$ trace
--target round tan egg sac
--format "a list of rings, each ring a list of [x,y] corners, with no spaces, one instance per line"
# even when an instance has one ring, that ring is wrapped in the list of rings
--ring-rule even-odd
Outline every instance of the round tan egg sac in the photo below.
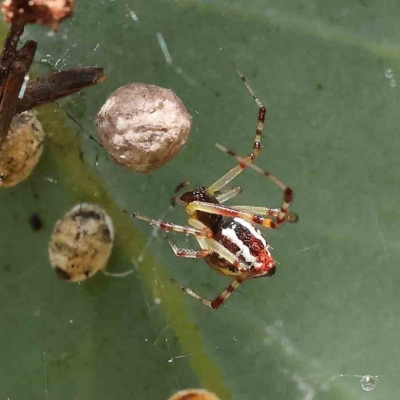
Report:
[[[105,149],[117,163],[122,164],[139,172],[145,173],[157,169],[172,159],[186,142],[190,132],[192,120],[181,100],[171,90],[152,85],[140,83],[135,83],[121,87],[113,92],[101,109],[97,117],[97,126],[100,139]]]
[[[107,263],[113,247],[114,232],[112,220],[99,205],[82,203],[77,205],[65,214],[64,217],[56,222],[49,244],[48,248],[50,263],[55,270],[58,277],[62,279],[74,282],[78,282],[86,279],[94,275],[99,271],[104,269]]]

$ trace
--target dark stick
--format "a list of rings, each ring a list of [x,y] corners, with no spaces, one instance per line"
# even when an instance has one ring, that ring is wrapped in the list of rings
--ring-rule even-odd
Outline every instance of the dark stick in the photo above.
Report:
[[[0,105],[0,151],[7,136],[10,125],[13,118],[16,113],[16,109],[18,98],[25,76],[28,72],[34,57],[36,50],[38,44],[34,41],[27,41],[24,45],[17,53],[15,62],[14,63],[12,69],[6,82]]]
[[[0,58],[0,99],[4,89],[4,85],[16,56],[17,50],[17,45],[22,34],[24,30],[25,24],[18,22],[13,22],[8,32],[4,45]]]
[[[18,113],[31,109],[39,105],[60,99],[71,94],[79,91],[84,88],[102,82],[106,79],[104,73],[104,69],[97,67],[85,67],[83,68],[78,68],[52,73],[38,78],[29,82],[27,85],[23,98],[18,100],[16,111]]]

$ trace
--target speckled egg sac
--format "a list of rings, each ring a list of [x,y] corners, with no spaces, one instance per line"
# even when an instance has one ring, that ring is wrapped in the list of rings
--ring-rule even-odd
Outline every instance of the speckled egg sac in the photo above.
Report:
[[[101,270],[104,270],[106,266],[113,247],[114,231],[112,220],[104,210],[98,205],[83,203],[75,206],[56,222],[49,244],[48,249],[50,264],[54,268],[57,275],[60,279],[75,282],[79,282],[91,277]]]
[[[6,139],[0,152],[0,187],[11,187],[16,185],[22,181],[27,179],[39,161],[41,155],[43,150],[43,144],[45,135],[41,124],[37,119],[33,112],[28,111],[17,115],[13,119]]]
[[[142,83],[133,83],[119,88],[111,94],[97,115],[97,129],[100,140],[106,150],[115,162],[141,173],[147,173],[165,165],[169,160],[173,159],[188,139],[192,124],[192,118],[181,101],[172,90]]]

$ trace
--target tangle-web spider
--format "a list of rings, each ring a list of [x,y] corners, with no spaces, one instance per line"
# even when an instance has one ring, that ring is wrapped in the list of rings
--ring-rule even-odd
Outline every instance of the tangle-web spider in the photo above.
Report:
[[[232,156],[237,160],[238,164],[210,186],[206,187],[200,187],[192,191],[185,192],[180,198],[176,197],[172,198],[173,204],[179,203],[184,206],[188,217],[188,226],[178,225],[170,222],[158,221],[133,212],[131,216],[149,223],[162,231],[173,231],[195,236],[200,246],[201,250],[179,248],[166,237],[167,241],[177,257],[190,258],[203,258],[211,268],[224,275],[235,277],[233,282],[216,297],[211,301],[197,294],[191,289],[180,284],[174,280],[185,293],[193,297],[212,309],[217,309],[245,280],[255,278],[275,275],[275,262],[270,252],[270,248],[260,231],[255,227],[258,225],[277,230],[285,221],[298,222],[298,216],[288,210],[293,197],[293,191],[274,175],[268,171],[262,169],[253,164],[261,149],[261,138],[264,126],[266,110],[240,71],[235,69],[259,108],[258,115],[258,122],[252,152],[244,158],[238,155],[220,144],[216,145],[220,150]],[[227,184],[248,167],[268,178],[283,190],[283,201],[280,208],[275,208],[251,206],[225,206],[224,203],[241,193],[241,187],[226,188]],[[175,188],[175,193],[179,192],[189,182],[183,182]]]

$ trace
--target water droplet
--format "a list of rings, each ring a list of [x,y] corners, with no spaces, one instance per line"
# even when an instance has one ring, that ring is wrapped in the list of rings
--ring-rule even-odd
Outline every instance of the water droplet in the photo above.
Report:
[[[396,81],[393,79],[391,79],[390,84],[391,87],[396,87]]]
[[[378,376],[365,375],[361,377],[360,382],[362,389],[366,391],[372,391],[376,386],[378,380]]]
[[[390,79],[393,78],[393,71],[390,69],[386,69],[384,74],[386,78]]]

